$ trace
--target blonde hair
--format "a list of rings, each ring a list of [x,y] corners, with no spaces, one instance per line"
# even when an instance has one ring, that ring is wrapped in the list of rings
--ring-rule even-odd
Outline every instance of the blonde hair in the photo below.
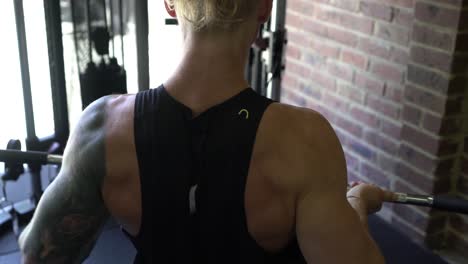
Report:
[[[192,29],[196,31],[201,31],[207,29],[222,29],[227,30],[234,29],[235,26],[245,21],[251,14],[258,1],[256,0],[166,0],[167,3],[171,8],[176,10],[179,18],[182,18],[189,23]]]

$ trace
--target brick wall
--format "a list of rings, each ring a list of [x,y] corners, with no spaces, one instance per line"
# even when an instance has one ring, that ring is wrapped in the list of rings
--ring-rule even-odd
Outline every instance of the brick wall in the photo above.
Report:
[[[468,0],[288,0],[287,20],[288,36],[287,61],[282,94],[283,102],[315,109],[323,114],[332,124],[340,139],[346,155],[350,180],[358,179],[375,183],[392,190],[413,193],[444,193],[451,192],[468,193],[468,168],[467,147],[463,135],[468,136],[468,62]],[[419,242],[425,242],[434,247],[468,248],[468,219],[457,215],[451,216],[419,207],[386,205],[380,215]],[[450,244],[446,241],[458,241]]]

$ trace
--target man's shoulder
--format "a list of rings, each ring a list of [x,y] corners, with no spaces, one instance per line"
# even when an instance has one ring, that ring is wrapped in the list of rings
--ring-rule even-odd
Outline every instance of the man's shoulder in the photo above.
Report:
[[[321,178],[325,175],[339,175],[338,177],[346,176],[343,150],[334,130],[325,117],[318,112],[310,109],[303,108],[282,104],[273,104],[265,114],[264,134],[267,134],[269,145],[274,147],[270,148],[267,155],[272,162],[266,162],[265,165],[270,167],[264,172],[268,171],[273,180],[279,185],[286,186],[289,191],[302,192],[301,188],[313,185],[320,188],[321,184]]]
[[[324,135],[335,134],[328,120],[320,113],[311,109],[284,104],[276,103],[271,106],[267,111],[264,119],[267,124],[265,125],[277,128],[270,131],[281,137],[283,142],[288,143],[291,141],[298,141],[302,143],[318,140],[324,136]]]

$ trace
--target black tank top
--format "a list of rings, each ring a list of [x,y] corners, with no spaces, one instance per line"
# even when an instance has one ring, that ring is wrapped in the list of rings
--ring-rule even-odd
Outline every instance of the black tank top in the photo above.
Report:
[[[247,176],[258,126],[265,111],[272,101],[257,94],[250,88],[220,104],[211,108],[194,119],[191,109],[177,101],[162,86],[157,89],[145,91],[136,95],[134,123],[135,140],[141,184],[142,202],[142,219],[140,234],[132,240],[137,250],[136,263],[305,263],[295,240],[279,254],[270,254],[263,250],[250,235],[247,228],[246,215],[244,208],[244,196]]]

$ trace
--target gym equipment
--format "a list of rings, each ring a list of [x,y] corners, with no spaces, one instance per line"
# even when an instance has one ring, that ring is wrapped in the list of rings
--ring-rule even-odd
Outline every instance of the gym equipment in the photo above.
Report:
[[[427,195],[412,195],[404,193],[396,193],[396,198],[391,203],[412,205],[428,207],[449,212],[465,214],[468,214],[468,200],[462,199],[457,197],[446,195],[437,195],[433,196]],[[64,157],[57,155],[52,155],[48,153],[27,151],[25,152],[17,150],[0,150],[0,162],[4,162],[31,163],[31,162],[38,163],[43,165],[48,164],[61,164]]]
[[[118,0],[118,15],[114,11],[115,0],[87,0],[85,1],[71,1],[72,15],[77,62],[80,73],[80,78],[82,102],[82,108],[84,109],[90,104],[101,97],[112,94],[127,94],[127,89],[126,85],[127,80],[126,73],[124,64],[119,65],[115,49],[115,29],[120,28],[121,50],[121,59],[124,63],[124,57],[123,38],[124,34],[123,21],[123,11],[122,0]],[[94,61],[95,53],[100,57],[99,64]],[[116,15],[120,21],[118,27],[114,23]],[[112,55],[110,55],[109,48],[110,42],[112,45]],[[110,25],[108,22],[108,11],[110,14]]]
[[[23,201],[18,203],[14,203],[8,200],[7,195],[6,188],[7,182],[13,181],[17,181],[24,171],[23,163],[16,161],[18,160],[11,159],[5,162],[5,169],[4,174],[0,176],[0,180],[2,181],[2,197],[0,200],[0,226],[10,221],[11,220],[13,232],[17,238],[19,235],[19,215],[24,215],[31,212],[35,209],[35,205],[31,199]],[[10,140],[6,148],[12,151],[21,151],[21,142],[18,140]],[[31,162],[35,163],[34,161]]]
[[[281,96],[280,94],[281,86],[282,73],[284,69],[284,52],[287,41],[285,24],[286,12],[286,1],[282,0],[274,0],[271,18],[268,22],[260,28],[257,40],[250,50],[249,60],[246,69],[245,75],[251,86],[255,91],[264,96],[270,97],[274,100],[279,101]]]

